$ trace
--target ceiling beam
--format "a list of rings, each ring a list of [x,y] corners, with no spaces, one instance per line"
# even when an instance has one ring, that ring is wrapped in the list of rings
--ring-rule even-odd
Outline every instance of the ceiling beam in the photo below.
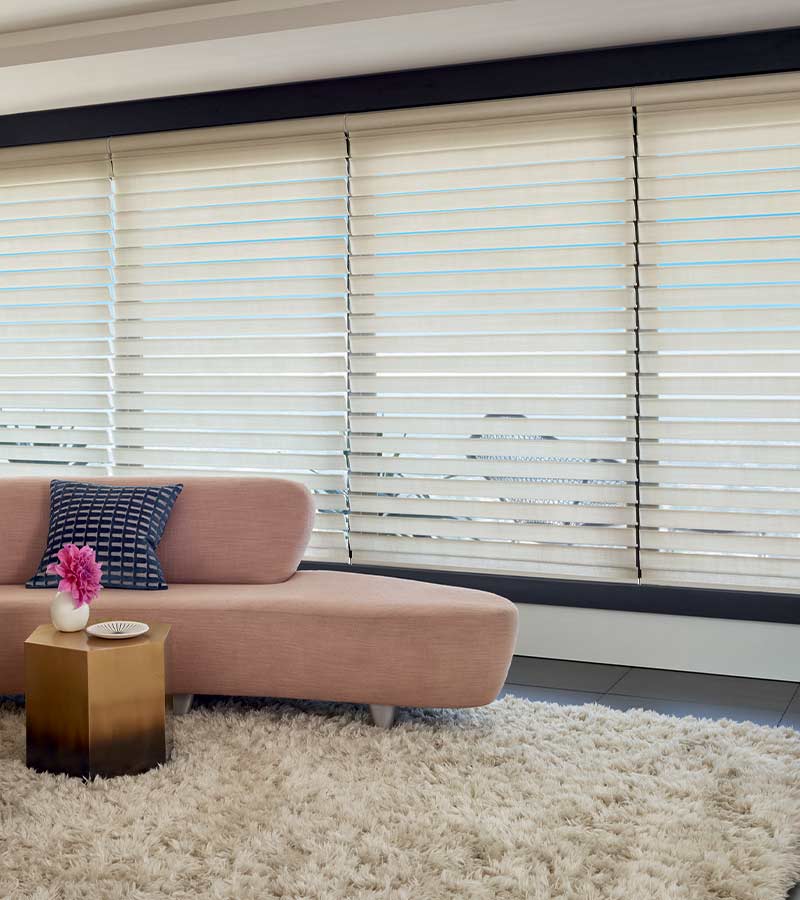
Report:
[[[505,0],[404,0],[403,4],[377,3],[372,0],[231,0],[203,5],[0,34],[0,68],[163,47],[266,34],[480,6],[491,6]]]

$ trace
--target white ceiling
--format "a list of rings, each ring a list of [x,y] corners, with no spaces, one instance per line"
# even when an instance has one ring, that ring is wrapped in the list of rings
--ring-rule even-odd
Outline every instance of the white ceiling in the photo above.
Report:
[[[5,32],[82,22],[117,16],[122,16],[198,5],[197,0],[3,0],[0,10],[0,32]]]
[[[229,0],[202,4],[162,0],[4,0],[0,5],[0,113],[258,85],[523,55],[750,31],[800,25],[799,0],[632,0]]]

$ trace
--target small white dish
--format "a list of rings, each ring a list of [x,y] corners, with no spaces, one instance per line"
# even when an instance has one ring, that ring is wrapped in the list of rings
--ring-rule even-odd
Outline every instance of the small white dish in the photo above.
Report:
[[[149,626],[145,623],[121,620],[97,623],[87,627],[86,631],[89,635],[100,638],[117,640],[130,638],[140,636],[146,634],[149,630]]]

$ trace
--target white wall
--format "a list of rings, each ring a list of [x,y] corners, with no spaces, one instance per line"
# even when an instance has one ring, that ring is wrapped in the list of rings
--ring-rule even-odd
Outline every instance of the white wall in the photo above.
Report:
[[[795,681],[800,680],[800,625],[796,625],[585,609],[519,603],[520,621],[517,654],[626,665]]]

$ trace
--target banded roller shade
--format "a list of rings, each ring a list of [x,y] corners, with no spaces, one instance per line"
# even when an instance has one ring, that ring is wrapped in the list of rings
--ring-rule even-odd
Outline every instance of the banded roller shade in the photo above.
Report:
[[[341,118],[174,133],[113,140],[117,245],[116,405],[115,454],[117,475],[143,468],[173,478],[184,472],[236,475],[260,473],[302,481],[316,493],[319,511],[309,553],[312,558],[346,561],[345,505],[347,246],[347,187],[344,131]]]
[[[800,587],[800,93],[761,93],[765,79],[639,91],[638,112],[640,188],[641,320],[641,561],[643,582],[688,583],[790,592]],[[772,88],[786,78],[765,80]]]
[[[449,569],[635,581],[634,206],[632,117],[628,90],[347,117],[351,144],[351,545],[353,562]]]
[[[0,150],[0,475],[46,473],[67,477],[72,466],[105,474],[110,463],[111,396],[112,238],[110,164],[106,140]]]

